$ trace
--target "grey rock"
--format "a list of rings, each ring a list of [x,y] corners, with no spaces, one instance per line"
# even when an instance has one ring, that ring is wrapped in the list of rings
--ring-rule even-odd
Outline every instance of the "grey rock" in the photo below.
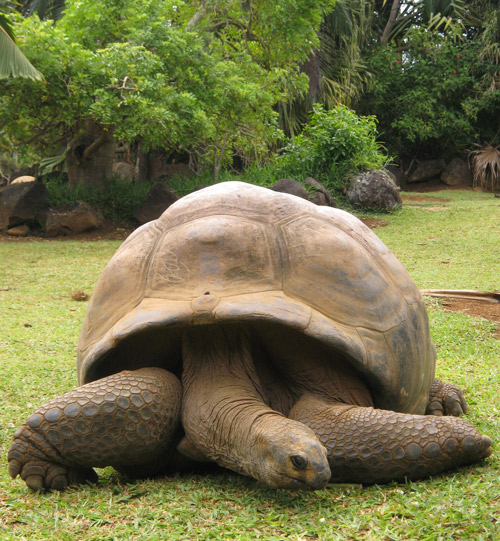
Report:
[[[164,183],[158,183],[151,189],[134,213],[134,217],[138,220],[139,223],[143,224],[156,219],[173,203],[178,200],[178,196]]]
[[[39,220],[39,215],[48,208],[48,190],[41,181],[27,182],[13,184],[0,188],[0,230],[4,230],[21,224],[36,225]]]
[[[22,237],[23,237],[27,236],[30,230],[28,226],[23,224],[24,225],[21,225],[15,226],[7,230],[7,234],[11,236]]]
[[[387,165],[385,168],[389,173],[397,186],[401,187],[408,183],[408,177],[399,166],[395,165]]]
[[[413,173],[409,176],[408,181],[410,183],[427,181],[435,177],[439,177],[441,173],[446,166],[446,162],[441,159],[437,160],[430,160],[422,161],[417,167]]]
[[[277,192],[285,193],[289,194],[308,200],[308,193],[306,189],[297,181],[292,179],[287,178],[278,180],[271,188],[273,190]]]
[[[314,203],[321,206],[331,206],[336,207],[336,201],[332,198],[330,193],[325,186],[312,177],[307,177],[303,182],[308,186],[312,187],[308,195],[309,200]]]
[[[95,229],[101,225],[102,221],[96,211],[89,205],[85,202],[79,201],[74,205],[69,205],[50,209],[45,216],[45,222],[42,224],[48,236],[59,236],[63,235],[76,234]]]
[[[468,165],[465,161],[460,158],[456,157],[451,160],[451,161],[446,167],[441,174],[441,181],[448,185],[455,186],[457,185],[472,186],[472,174]]]
[[[124,182],[128,183],[132,183],[134,179],[135,175],[135,166],[129,163],[121,161],[123,162],[114,162],[112,170],[114,175]]]
[[[382,170],[374,170],[357,175],[351,182],[351,186],[347,189],[347,196],[350,203],[354,206],[366,209],[390,211],[402,205],[402,201],[399,193],[399,189],[386,171]]]

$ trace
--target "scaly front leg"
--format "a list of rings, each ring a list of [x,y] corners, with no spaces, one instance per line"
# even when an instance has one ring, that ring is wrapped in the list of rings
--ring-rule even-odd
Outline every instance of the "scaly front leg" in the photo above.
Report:
[[[453,417],[438,417],[406,414],[385,410],[328,402],[309,394],[300,398],[289,414],[291,418],[302,422],[312,429],[322,444],[327,448],[328,458],[332,473],[331,480],[335,482],[355,482],[368,484],[424,478],[475,462],[491,454],[491,441],[487,436],[483,436],[467,421]]]
[[[9,472],[13,479],[19,474],[31,490],[40,491],[51,489],[62,490],[69,485],[97,480],[97,475],[92,468],[110,465],[127,474],[137,476],[150,475],[161,472],[175,446],[180,418],[181,396],[181,386],[177,377],[161,368],[144,368],[136,371],[125,371],[87,384],[49,402],[37,410],[16,432],[8,454]]]

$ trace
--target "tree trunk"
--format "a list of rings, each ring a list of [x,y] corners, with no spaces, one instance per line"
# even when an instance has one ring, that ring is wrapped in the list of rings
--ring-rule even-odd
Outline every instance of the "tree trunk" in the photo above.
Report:
[[[110,132],[91,120],[87,120],[86,125],[86,133],[79,138],[72,146],[66,157],[66,167],[70,186],[84,185],[89,186],[101,186],[112,177],[112,172],[115,150],[115,143]]]
[[[397,17],[399,13],[400,0],[393,0],[393,2],[390,13],[388,21],[385,27],[382,35],[379,42],[383,45],[385,45],[388,43],[390,35],[394,26]]]

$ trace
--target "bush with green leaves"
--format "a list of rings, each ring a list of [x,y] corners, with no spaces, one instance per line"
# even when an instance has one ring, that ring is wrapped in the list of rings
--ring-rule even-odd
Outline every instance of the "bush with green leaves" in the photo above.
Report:
[[[135,219],[133,215],[135,210],[151,188],[151,183],[140,183],[134,184],[122,181],[116,176],[107,181],[105,186],[100,187],[83,185],[72,187],[62,179],[53,178],[44,182],[49,192],[48,204],[52,207],[63,206],[81,201],[85,201],[96,210],[105,218],[121,222],[134,223]]]
[[[351,176],[359,172],[380,168],[389,160],[377,139],[376,118],[369,116],[360,116],[343,105],[326,111],[321,105],[314,105],[310,121],[299,135],[290,139],[276,163],[278,176],[295,178],[299,180],[311,176],[322,182],[333,192],[341,192]]]
[[[375,74],[371,90],[366,93],[361,103],[361,110],[377,115],[384,141],[390,152],[409,160],[414,157],[425,158],[448,157],[463,154],[472,148],[474,142],[490,142],[498,135],[498,123],[492,122],[492,118],[497,118],[500,105],[500,89],[493,83],[498,75],[498,64],[482,55],[482,45],[479,40],[461,41],[424,28],[416,28],[409,32],[403,50],[394,44],[375,47],[369,59],[371,72]]]
[[[62,18],[56,22],[39,20],[38,16],[12,18],[24,52],[44,75],[45,83],[14,79],[0,82],[0,151],[21,148],[25,163],[30,164],[70,148],[86,130],[88,119],[126,144],[139,144],[143,150],[156,149],[187,152],[200,169],[211,169],[215,178],[235,154],[247,162],[267,153],[281,136],[277,121],[276,104],[285,99],[290,86],[307,90],[307,82],[298,68],[318,42],[316,32],[324,13],[333,7],[333,0],[293,0],[238,2],[227,0],[188,2],[180,0],[115,0],[67,0]]]

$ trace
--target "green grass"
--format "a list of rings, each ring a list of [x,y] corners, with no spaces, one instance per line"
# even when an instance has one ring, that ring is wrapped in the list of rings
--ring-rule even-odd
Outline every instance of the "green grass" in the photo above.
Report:
[[[71,300],[71,292],[80,288],[90,293],[104,266],[118,246],[119,242],[0,242],[0,539],[187,539],[314,539],[373,540],[500,539],[500,495],[498,447],[500,440],[499,370],[500,342],[492,333],[493,326],[485,320],[442,311],[437,300],[429,300],[430,323],[439,358],[438,375],[462,386],[470,406],[467,418],[494,440],[494,455],[481,464],[426,481],[381,486],[333,485],[313,493],[277,491],[260,487],[253,480],[228,473],[193,475],[130,483],[109,468],[101,471],[98,485],[41,495],[32,494],[19,479],[12,481],[7,474],[6,454],[14,431],[36,406],[76,386],[75,347],[87,304]],[[490,195],[449,191],[428,195],[451,199],[446,203],[408,203],[399,211],[384,218],[389,225],[375,230],[407,267],[420,287],[499,289],[500,278],[500,201]]]
[[[449,190],[427,194],[429,198],[439,199],[435,202],[429,201],[422,202],[406,201],[402,209],[384,218],[388,221],[389,227],[376,229],[377,233],[405,265],[419,287],[423,289],[448,288],[465,289],[465,288],[491,290],[500,289],[500,200],[489,194],[464,191]],[[417,196],[421,194],[406,194],[401,195]],[[446,198],[447,202],[438,201]]]

